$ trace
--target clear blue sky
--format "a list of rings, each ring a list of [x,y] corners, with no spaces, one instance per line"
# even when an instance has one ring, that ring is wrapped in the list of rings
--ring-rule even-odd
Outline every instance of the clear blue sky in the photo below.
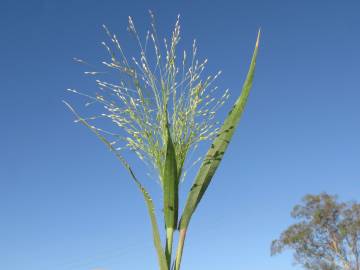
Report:
[[[71,61],[74,56],[96,62],[106,56],[100,42],[106,38],[100,26],[105,23],[127,43],[132,40],[126,32],[127,16],[131,15],[142,32],[147,29],[149,21],[147,10],[152,9],[157,15],[159,33],[167,36],[179,12],[182,16],[183,44],[190,44],[193,38],[198,39],[200,56],[209,58],[209,69],[223,69],[223,74],[218,82],[220,87],[230,88],[233,102],[238,94],[248,66],[258,27],[262,27],[263,33],[254,88],[240,126],[215,178],[191,223],[184,254],[183,270],[197,269],[218,270],[222,269],[279,270],[295,269],[290,253],[271,258],[269,252],[270,241],[291,223],[289,212],[304,194],[325,191],[338,194],[344,200],[360,200],[360,49],[360,2],[356,0],[338,1],[270,1],[266,0],[240,1],[57,1],[48,0],[18,1],[2,0],[0,6],[1,39],[0,43],[1,83],[0,116],[1,121],[0,160],[0,268],[10,270],[88,270],[157,269],[145,204],[141,196],[117,161],[88,130],[72,122],[73,117],[60,101],[66,98],[79,108],[81,103],[64,89],[74,87],[90,91],[96,88],[81,73],[82,69]],[[144,181],[154,195],[159,195],[159,185],[149,181]],[[191,184],[189,178],[182,188],[181,199]]]

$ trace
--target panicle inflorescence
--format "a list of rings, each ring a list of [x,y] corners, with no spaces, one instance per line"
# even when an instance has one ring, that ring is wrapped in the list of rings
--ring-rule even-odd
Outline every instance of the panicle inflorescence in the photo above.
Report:
[[[86,119],[91,121],[101,118],[110,119],[116,126],[121,128],[124,132],[120,133],[108,132],[92,124],[92,128],[105,135],[113,136],[112,144],[119,150],[126,148],[135,152],[139,158],[156,170],[161,182],[166,153],[167,131],[167,125],[169,125],[171,137],[174,145],[179,176],[185,176],[184,164],[191,149],[196,149],[198,144],[202,141],[213,139],[218,131],[218,123],[215,118],[216,113],[229,97],[228,89],[218,97],[214,95],[218,88],[212,85],[221,72],[202,80],[202,74],[207,63],[207,59],[201,62],[197,58],[197,45],[195,39],[192,46],[191,57],[187,60],[187,54],[185,50],[178,60],[177,47],[180,40],[180,24],[178,15],[170,40],[164,39],[161,48],[157,34],[154,15],[150,11],[151,29],[147,32],[144,44],[140,39],[133,21],[130,16],[128,30],[133,34],[139,47],[140,57],[127,58],[116,35],[110,32],[105,25],[103,27],[111,43],[102,42],[110,57],[109,61],[101,62],[104,66],[122,75],[120,82],[112,83],[96,78],[96,83],[102,91],[94,96],[88,95],[72,89],[68,90],[82,95],[89,99],[88,105],[95,103],[101,104],[105,112]],[[96,76],[105,72],[88,71],[84,73]],[[86,62],[76,58],[75,60],[80,63]],[[160,49],[164,48],[165,53]]]

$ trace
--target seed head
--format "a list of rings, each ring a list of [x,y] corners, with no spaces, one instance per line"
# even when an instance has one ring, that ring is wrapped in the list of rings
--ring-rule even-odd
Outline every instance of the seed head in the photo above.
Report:
[[[95,121],[101,118],[110,120],[119,132],[109,132],[97,127],[97,123],[92,122],[92,126],[99,132],[105,135],[113,137],[112,143],[119,152],[130,148],[139,158],[156,171],[160,181],[165,162],[167,135],[167,124],[170,128],[170,135],[174,145],[178,170],[178,175],[185,176],[186,172],[184,165],[190,158],[188,154],[197,148],[200,142],[213,139],[218,131],[218,123],[215,118],[216,113],[229,97],[229,92],[220,93],[219,97],[215,96],[217,89],[213,84],[221,72],[202,80],[202,74],[208,61],[207,59],[201,62],[197,58],[197,45],[194,39],[190,56],[184,51],[178,56],[178,46],[180,39],[180,16],[178,16],[169,42],[165,39],[162,47],[160,46],[155,24],[155,17],[150,11],[151,29],[146,33],[145,45],[141,41],[132,18],[129,17],[128,29],[135,38],[140,51],[139,57],[132,57],[128,60],[116,35],[111,33],[105,25],[103,27],[109,39],[109,43],[101,42],[111,58],[107,61],[102,61],[103,66],[107,69],[121,75],[121,81],[115,83],[102,80],[98,78],[95,81],[102,94],[88,95],[72,89],[68,91],[82,95],[90,100],[86,104],[100,104],[103,111],[97,115],[87,118],[87,121]],[[96,76],[101,76],[107,72],[86,71],[85,74]],[[86,63],[85,61],[75,58],[78,63]],[[192,165],[196,164],[202,158],[197,158]],[[148,41],[152,49],[148,49]]]

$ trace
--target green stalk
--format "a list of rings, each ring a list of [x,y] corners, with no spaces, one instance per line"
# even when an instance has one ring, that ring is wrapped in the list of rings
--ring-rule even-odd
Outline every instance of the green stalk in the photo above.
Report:
[[[167,228],[166,231],[166,245],[165,252],[166,258],[168,265],[169,270],[171,266],[172,246],[173,244],[173,239],[174,229],[172,228]]]
[[[183,249],[186,236],[186,232],[187,230],[185,227],[184,229],[180,229],[179,236],[179,238],[177,250],[175,262],[175,266],[174,270],[180,270],[181,261],[182,257]]]

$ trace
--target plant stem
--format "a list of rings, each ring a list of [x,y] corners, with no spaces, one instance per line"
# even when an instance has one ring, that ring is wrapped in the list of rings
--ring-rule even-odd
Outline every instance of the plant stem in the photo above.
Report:
[[[184,229],[180,229],[179,236],[178,246],[177,249],[175,263],[175,269],[173,270],[180,270],[180,267],[183,250],[184,244],[185,241],[187,228],[182,228]]]
[[[171,266],[172,244],[173,244],[173,235],[174,229],[172,228],[167,228],[166,231],[166,245],[165,252],[166,258],[168,265],[169,270]]]

